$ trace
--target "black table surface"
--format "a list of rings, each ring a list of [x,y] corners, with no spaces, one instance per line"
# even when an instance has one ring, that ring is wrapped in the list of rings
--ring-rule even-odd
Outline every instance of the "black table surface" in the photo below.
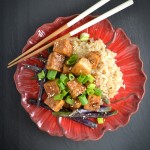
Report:
[[[14,58],[19,55],[28,38],[33,35],[36,29],[43,24],[49,22],[53,22],[56,17],[65,16],[81,13],[99,0],[0,0],[0,54],[0,90],[1,88],[0,97],[0,150],[5,150],[58,150],[98,150],[148,150],[150,146],[150,83],[148,78],[147,82],[145,95],[140,105],[138,112],[132,116],[130,122],[124,127],[120,128],[116,131],[112,132],[106,132],[102,139],[95,141],[87,141],[75,142],[65,138],[66,137],[56,137],[50,136],[46,133],[39,130],[37,126],[32,122],[29,116],[20,104],[20,96],[16,89],[13,77],[16,67],[10,69],[6,69],[7,63]],[[137,44],[140,48],[141,57],[144,63],[144,70],[149,78],[150,72],[150,8],[150,0],[135,0],[135,5],[109,18],[114,27],[120,27],[124,29],[127,34],[132,40],[132,42]],[[100,14],[126,0],[113,0],[108,4],[93,13],[95,15]]]

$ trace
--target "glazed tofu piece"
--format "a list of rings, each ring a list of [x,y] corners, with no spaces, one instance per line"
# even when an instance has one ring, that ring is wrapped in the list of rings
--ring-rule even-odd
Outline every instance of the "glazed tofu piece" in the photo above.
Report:
[[[67,74],[71,73],[71,71],[72,67],[70,66],[68,66],[64,64],[62,73]]]
[[[68,57],[70,57],[72,55],[73,51],[73,47],[69,40],[68,39],[64,39],[59,41],[58,41],[54,43],[54,46],[53,51],[64,55]]]
[[[92,66],[88,59],[83,57],[83,58],[80,59],[73,67],[71,71],[73,74],[78,75],[82,74],[86,75],[91,74],[91,72]]]
[[[55,70],[59,72],[63,71],[62,70],[65,59],[65,56],[60,54],[56,52],[52,52],[49,56],[47,61],[46,68],[46,69],[51,70]]]
[[[88,96],[88,104],[84,105],[84,109],[92,111],[97,111],[100,107],[101,101],[101,97],[100,96],[92,95],[90,96]]]
[[[72,98],[75,98],[81,94],[85,92],[86,88],[85,86],[84,86],[75,79],[76,80],[72,80],[68,82],[67,81],[67,85],[70,91],[70,96],[71,94]]]
[[[70,108],[73,110],[75,110],[81,107],[81,102],[79,100],[75,100],[74,104],[70,105]]]
[[[65,103],[65,101],[63,100],[54,100],[53,98],[47,97],[45,101],[43,102],[50,107],[53,111],[58,112],[61,108],[62,110],[62,108]]]
[[[92,51],[88,53],[86,57],[90,62],[92,66],[92,69],[96,69],[100,61],[100,53],[97,51]]]
[[[51,80],[53,81],[48,81],[44,84],[44,88],[48,96],[48,97],[52,97],[60,93],[60,90],[57,83],[57,80]]]

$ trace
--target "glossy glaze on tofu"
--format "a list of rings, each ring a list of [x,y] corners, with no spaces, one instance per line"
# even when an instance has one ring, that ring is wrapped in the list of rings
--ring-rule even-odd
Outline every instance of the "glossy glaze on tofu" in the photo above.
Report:
[[[70,91],[70,94],[72,98],[75,98],[85,92],[86,88],[85,86],[84,86],[75,79],[76,80],[72,80],[68,82],[67,81],[67,85]]]
[[[72,66],[68,66],[64,64],[62,73],[67,74],[71,73]]]
[[[48,97],[52,97],[60,93],[60,90],[57,83],[57,80],[53,80],[51,81],[47,81],[44,85],[45,92],[47,93]]]
[[[73,51],[73,47],[71,43],[68,39],[65,39],[61,40],[57,42],[54,43],[54,46],[53,51],[64,55],[65,56],[70,57],[72,55]]]
[[[84,105],[84,109],[92,111],[97,111],[100,107],[101,101],[101,97],[100,96],[92,95],[90,96],[88,96],[88,104]]]
[[[100,61],[100,53],[97,51],[92,51],[88,53],[86,57],[90,62],[92,66],[92,69],[96,69],[97,68]]]
[[[81,74],[84,75],[91,75],[95,78],[93,84],[95,84],[97,88],[98,87],[100,86],[100,82],[99,77],[97,74],[90,74],[92,73],[92,69],[97,69],[98,66],[100,61],[100,55],[98,51],[93,51],[88,53],[85,57],[81,57],[80,59],[76,58],[75,63],[74,61],[73,57],[72,56],[72,60],[70,56],[73,54],[73,47],[69,39],[65,39],[54,43],[53,51],[49,56],[47,61],[46,68],[48,70],[53,70],[57,71],[57,76],[56,76],[58,79],[47,81],[44,85],[45,92],[46,92],[48,96],[44,103],[50,107],[53,111],[57,112],[63,108],[64,109],[75,110],[82,107],[85,109],[93,111],[97,111],[100,107],[101,102],[101,98],[100,96],[92,95],[88,96],[86,89],[88,89],[88,84],[89,86],[90,81],[85,81],[87,82],[83,83],[78,82],[78,78]],[[88,99],[88,104],[85,105],[81,104],[81,100],[79,100],[78,96],[82,95],[83,93],[85,94],[87,99]],[[66,98],[67,100],[67,96],[69,96],[74,100],[74,104],[67,103]],[[73,61],[74,63],[70,64],[65,63],[65,61],[69,59],[68,57],[70,57],[71,61]],[[74,78],[72,81],[69,77],[68,73],[72,73]],[[60,95],[64,93],[64,90],[67,94],[64,96]],[[64,78],[68,78],[65,84],[63,77]],[[56,99],[55,95],[59,99],[57,100],[53,100]],[[57,82],[59,78],[60,83],[58,83],[58,82]],[[64,74],[64,76],[60,75]],[[60,96],[60,100],[58,97]],[[60,85],[61,82],[61,87]]]
[[[73,67],[71,71],[73,74],[78,75],[82,74],[86,75],[91,74],[92,65],[91,65],[90,61],[86,58],[82,57]]]
[[[81,102],[79,100],[75,100],[74,104],[70,105],[70,108],[73,110],[75,110],[81,107]]]
[[[45,101],[43,102],[50,107],[53,111],[58,112],[61,108],[62,110],[62,108],[65,103],[65,101],[63,100],[54,100],[53,98],[47,97]]]
[[[65,59],[65,56],[56,52],[52,52],[49,56],[47,61],[46,68],[46,69],[51,70],[55,70],[59,72],[63,71],[62,70]]]

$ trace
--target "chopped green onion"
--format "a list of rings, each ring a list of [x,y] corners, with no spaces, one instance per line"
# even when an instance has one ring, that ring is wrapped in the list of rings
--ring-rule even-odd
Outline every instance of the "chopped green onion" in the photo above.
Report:
[[[41,79],[45,78],[45,74],[43,70],[41,72],[37,74],[39,80],[43,80]]]
[[[65,85],[63,84],[64,83],[60,81],[62,80],[58,80],[57,82],[60,89],[63,90],[65,89]]]
[[[54,100],[62,100],[64,96],[62,95],[64,94],[59,94],[54,96]]]
[[[84,105],[88,104],[88,101],[85,94],[82,94],[82,95],[78,97],[82,105]]]
[[[67,95],[69,91],[63,90],[61,94],[64,96],[66,96]]]
[[[95,89],[96,85],[94,84],[90,84],[86,87],[89,89]]]
[[[88,95],[93,95],[94,94],[94,90],[92,89],[88,89],[86,90]]]
[[[71,57],[66,61],[66,65],[73,65],[77,62],[78,58],[78,55],[76,54],[75,54],[71,55]]]
[[[73,74],[69,73],[69,79],[70,81],[75,79],[75,76]]]
[[[86,76],[86,77],[82,82],[82,84],[86,84],[88,81],[88,76]]]
[[[74,99],[72,99],[70,95],[68,97],[67,95],[66,101],[65,99],[66,103],[73,105],[74,103]]]
[[[87,76],[82,74],[77,78],[78,82],[82,83],[86,77]]]
[[[103,124],[105,120],[104,118],[97,118],[98,125],[99,124]]]
[[[57,72],[58,71],[52,70],[48,70],[47,77],[49,80],[54,80],[56,78]]]
[[[66,85],[69,79],[68,78],[65,74],[61,74],[60,77],[60,81],[61,79],[62,83]]]
[[[81,33],[80,36],[80,40],[83,41],[87,41],[89,38],[89,34],[87,33]]]
[[[88,80],[90,83],[93,83],[95,79],[94,78],[90,73],[88,76],[87,74]]]
[[[98,96],[101,96],[102,94],[102,90],[101,90],[97,88],[94,90],[94,94]]]

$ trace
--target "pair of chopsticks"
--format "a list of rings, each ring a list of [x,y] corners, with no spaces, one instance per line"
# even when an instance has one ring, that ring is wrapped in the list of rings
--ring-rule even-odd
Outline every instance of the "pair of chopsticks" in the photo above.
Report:
[[[53,41],[48,44],[47,44],[40,48],[39,47],[47,42],[54,37],[60,33],[73,25],[91,13],[111,0],[101,0],[91,7],[73,19],[61,27],[51,34],[35,45],[13,60],[9,63],[8,64],[7,68],[9,68],[17,64],[22,61],[27,59],[45,50],[50,47],[54,44],[54,42],[67,38],[74,35],[87,28],[109,17],[126,8],[130,6],[134,3],[133,0],[129,0],[114,8],[99,16],[90,21],[75,29],[61,37]]]

